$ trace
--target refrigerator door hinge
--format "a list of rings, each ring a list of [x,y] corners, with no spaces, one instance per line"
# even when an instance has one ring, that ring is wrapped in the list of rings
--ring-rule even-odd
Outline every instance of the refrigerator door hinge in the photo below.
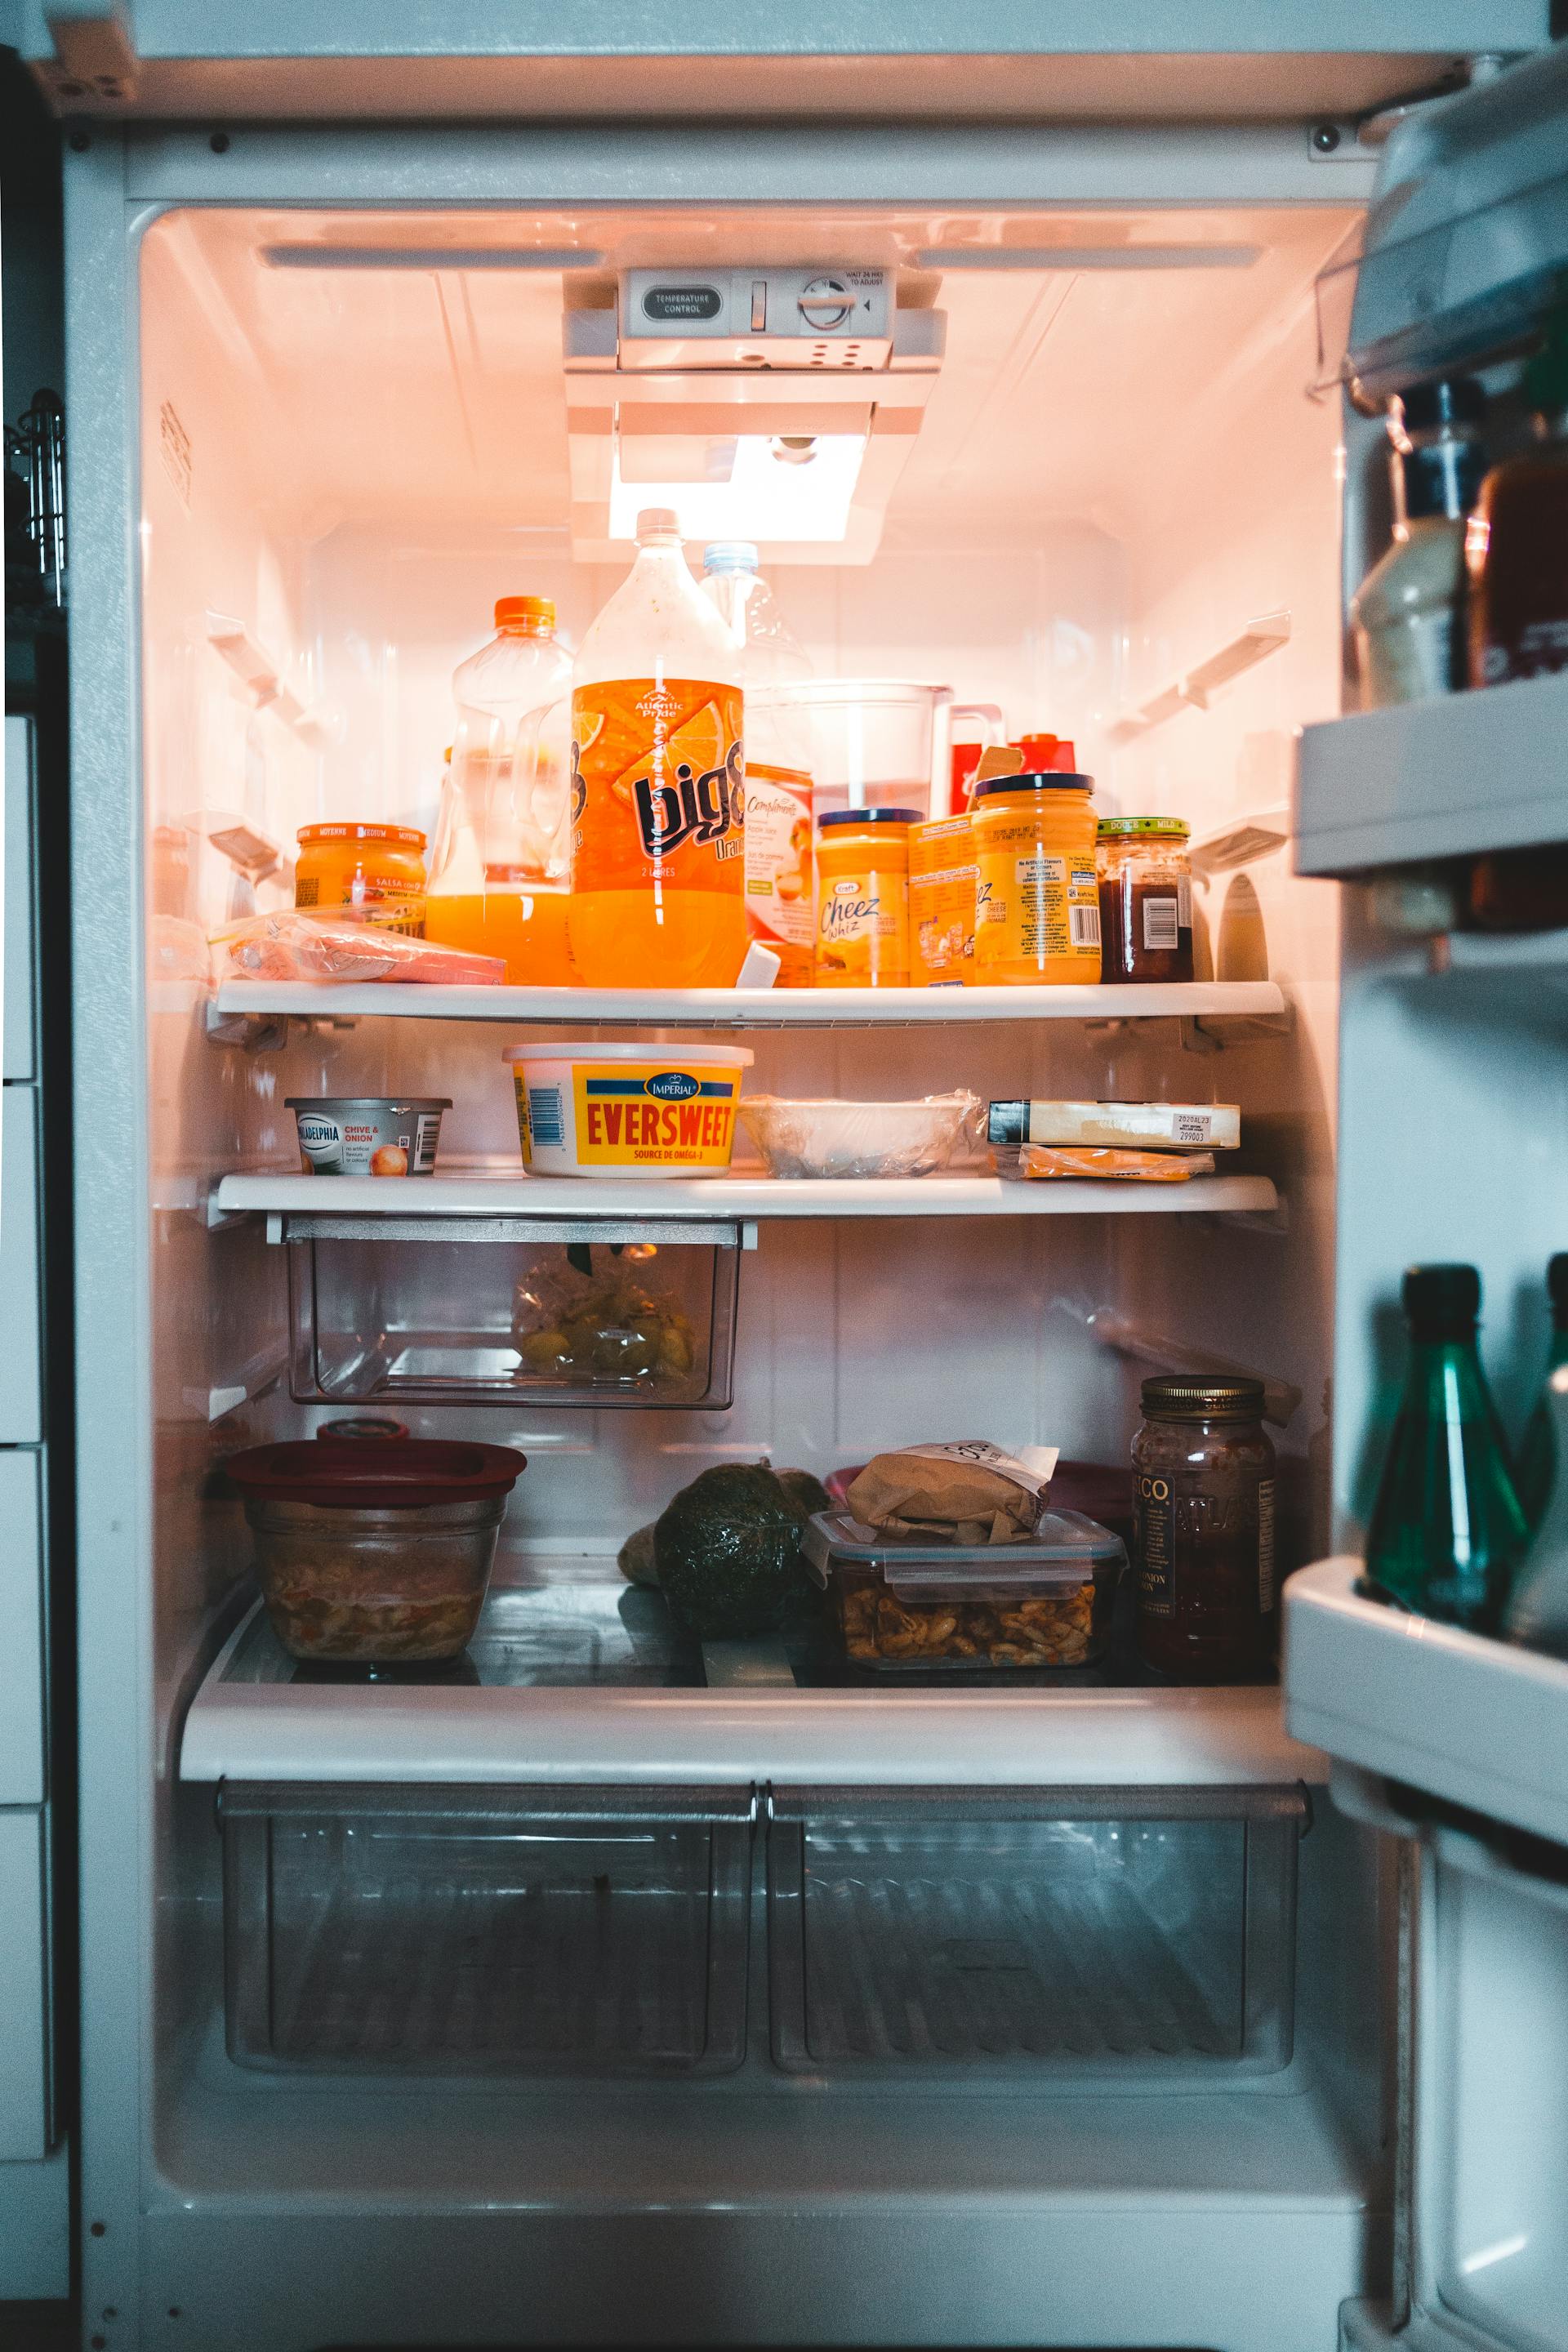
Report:
[[[127,0],[45,0],[44,16],[55,50],[55,61],[43,63],[41,74],[55,99],[68,110],[87,100],[99,107],[135,103],[140,68]]]

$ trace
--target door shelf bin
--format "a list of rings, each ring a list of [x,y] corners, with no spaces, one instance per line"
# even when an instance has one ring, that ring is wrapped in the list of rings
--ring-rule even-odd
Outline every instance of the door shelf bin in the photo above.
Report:
[[[747,1230],[740,1223],[693,1224],[667,1220],[566,1222],[510,1216],[289,1214],[279,1220],[289,1266],[291,1395],[298,1402],[478,1404],[524,1402],[553,1407],[726,1408],[731,1402],[741,1255]]]
[[[1102,2080],[1108,2087],[1163,2089],[1175,2080],[1226,2081],[1280,2071],[1291,2059],[1297,1844],[1310,1816],[1302,1788],[877,1791],[804,1790],[775,1796],[767,1833],[770,1997],[774,2062],[790,2072],[864,2080]]]
[[[225,1784],[217,1801],[223,1840],[227,2048],[237,2063],[269,2070],[409,2074],[661,2077],[724,2073],[744,2057],[752,1799],[751,1790]]]

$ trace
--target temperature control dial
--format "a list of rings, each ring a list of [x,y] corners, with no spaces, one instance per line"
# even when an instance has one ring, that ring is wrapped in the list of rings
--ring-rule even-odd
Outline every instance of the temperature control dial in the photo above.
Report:
[[[854,313],[855,297],[840,279],[827,275],[814,279],[805,288],[798,298],[799,310],[809,325],[819,332],[826,332],[844,325]]]

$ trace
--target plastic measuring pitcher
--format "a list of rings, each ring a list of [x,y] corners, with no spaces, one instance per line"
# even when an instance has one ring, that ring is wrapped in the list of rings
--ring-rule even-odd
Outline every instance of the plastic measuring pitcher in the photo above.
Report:
[[[565,919],[570,791],[570,656],[554,636],[555,609],[550,599],[519,595],[497,602],[495,639],[458,667],[453,681],[459,719],[432,851],[426,935],[447,946],[505,958],[511,984],[561,984],[571,979]]]
[[[951,687],[890,679],[809,680],[790,689],[790,698],[805,711],[811,725],[815,812],[816,816],[845,808],[901,806],[915,809],[922,820],[950,813],[952,722],[963,718],[981,723],[992,742],[1003,740],[1004,722],[1000,708],[991,703],[957,703]]]

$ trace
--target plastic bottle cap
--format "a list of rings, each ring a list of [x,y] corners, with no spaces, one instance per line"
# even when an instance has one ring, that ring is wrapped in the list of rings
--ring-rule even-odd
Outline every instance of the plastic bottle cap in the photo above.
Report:
[[[1468,1336],[1480,1313],[1481,1286],[1476,1267],[1461,1264],[1414,1265],[1406,1269],[1402,1286],[1402,1306],[1412,1328],[1419,1334]]]
[[[1549,1298],[1560,1317],[1568,1317],[1568,1252],[1553,1255],[1548,1265],[1546,1280]]]
[[[522,629],[533,634],[552,634],[556,627],[556,607],[553,599],[531,595],[518,595],[498,599],[494,607],[494,625],[499,629]]]
[[[756,572],[759,562],[759,552],[756,543],[740,541],[723,541],[709,544],[704,551],[704,571],[709,573]]]
[[[979,783],[974,788],[973,798],[976,802],[992,795],[1063,789],[1091,791],[1094,779],[1086,774],[1073,772],[1026,772],[1021,773],[994,777]]]
[[[663,538],[679,539],[681,535],[679,514],[673,509],[650,509],[639,510],[637,521],[636,537],[638,543]]]

